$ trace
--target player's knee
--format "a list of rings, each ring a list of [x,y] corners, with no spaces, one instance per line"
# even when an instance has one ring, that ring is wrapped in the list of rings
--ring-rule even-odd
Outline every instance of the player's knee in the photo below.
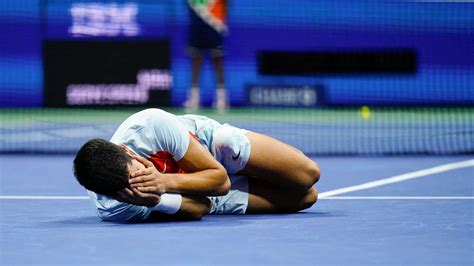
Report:
[[[307,209],[311,207],[317,202],[318,198],[318,192],[316,188],[312,186],[303,197],[298,197],[298,200],[291,203],[291,205],[287,206],[286,209],[289,212],[296,212]]]
[[[312,160],[309,164],[308,162],[308,166],[306,170],[311,183],[311,185],[313,185],[319,181],[320,175],[320,169],[317,163],[313,161]]]
[[[318,165],[313,161],[309,160],[307,164],[301,170],[299,179],[301,184],[300,184],[304,189],[308,189],[312,187],[313,185],[319,181],[320,175],[320,169]]]
[[[314,187],[312,187],[304,198],[302,202],[301,210],[303,210],[311,207],[317,202],[318,198],[318,192],[316,188]]]

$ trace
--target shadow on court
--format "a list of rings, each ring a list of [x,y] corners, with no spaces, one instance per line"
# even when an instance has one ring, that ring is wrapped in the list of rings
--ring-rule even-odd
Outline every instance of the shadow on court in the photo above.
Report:
[[[328,212],[299,212],[301,213],[288,214],[254,215],[209,215],[198,221],[175,221],[171,222],[167,221],[163,222],[157,221],[145,222],[107,222],[103,221],[96,216],[79,217],[54,220],[50,221],[41,222],[41,225],[46,227],[50,226],[53,227],[57,226],[66,227],[108,227],[117,225],[122,226],[137,227],[149,227],[158,226],[161,228],[194,227],[232,227],[246,225],[256,223],[280,222],[290,220],[311,220],[319,218],[341,217],[341,214],[335,214]]]

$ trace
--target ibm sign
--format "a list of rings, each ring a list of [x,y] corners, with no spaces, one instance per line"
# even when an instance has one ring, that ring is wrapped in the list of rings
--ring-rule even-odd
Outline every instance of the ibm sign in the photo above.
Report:
[[[253,106],[278,107],[315,107],[323,104],[323,86],[304,86],[298,85],[294,86],[288,85],[247,85],[247,97],[248,105]]]
[[[136,21],[138,12],[138,6],[134,3],[126,3],[122,4],[112,3],[73,3],[70,12],[72,19],[72,24],[69,29],[69,33],[75,37],[88,36],[101,36],[108,37],[125,36],[127,37],[138,36],[140,32],[140,28]]]

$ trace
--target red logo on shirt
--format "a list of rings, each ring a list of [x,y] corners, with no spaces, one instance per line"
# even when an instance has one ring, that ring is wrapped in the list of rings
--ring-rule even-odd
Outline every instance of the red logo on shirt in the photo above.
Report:
[[[185,173],[182,169],[181,170],[177,164],[177,163],[169,152],[163,151],[159,151],[150,157],[149,159],[154,165],[157,169],[159,171],[163,173]]]

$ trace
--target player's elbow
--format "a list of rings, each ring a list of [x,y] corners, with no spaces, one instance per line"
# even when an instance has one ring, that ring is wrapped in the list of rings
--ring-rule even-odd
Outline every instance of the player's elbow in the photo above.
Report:
[[[149,213],[142,210],[147,208],[143,207],[136,208],[137,206],[126,204],[121,203],[113,205],[110,206],[97,208],[97,214],[99,218],[103,221],[110,222],[115,222],[117,223],[135,221],[142,221],[146,219]]]
[[[207,212],[197,211],[196,212],[190,213],[187,215],[187,220],[201,220],[204,216],[205,214],[206,216]]]
[[[210,199],[204,196],[186,195],[183,200],[182,208],[179,213],[181,216],[187,220],[201,220],[204,216],[210,212],[211,207],[211,203]]]
[[[231,182],[228,176],[226,175],[224,180],[217,186],[216,187],[215,191],[210,195],[208,196],[222,196],[226,195],[230,191],[231,183]]]
[[[231,182],[228,176],[226,175],[225,181],[224,182],[221,186],[219,191],[219,195],[217,196],[222,196],[228,194],[230,190],[231,186]]]
[[[217,180],[219,180],[216,185],[215,190],[210,196],[222,196],[228,194],[229,191],[231,187],[231,182],[227,174],[226,170],[222,167],[222,169],[219,169],[218,178]]]

